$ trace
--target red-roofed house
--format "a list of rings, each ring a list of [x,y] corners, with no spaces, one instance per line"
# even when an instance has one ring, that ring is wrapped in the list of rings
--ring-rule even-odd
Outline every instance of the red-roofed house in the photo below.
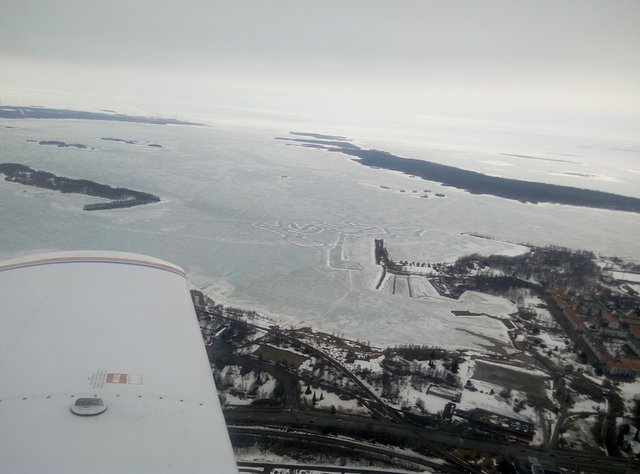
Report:
[[[617,329],[621,326],[617,318],[610,313],[609,312],[605,312],[602,316],[602,320],[604,325],[611,329]]]

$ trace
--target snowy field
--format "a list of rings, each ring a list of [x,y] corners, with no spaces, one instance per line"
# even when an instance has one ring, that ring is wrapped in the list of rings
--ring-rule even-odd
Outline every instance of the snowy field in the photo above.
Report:
[[[636,283],[640,283],[640,274],[636,273],[628,272],[614,271],[610,273],[614,279],[623,281],[627,281]]]
[[[471,293],[456,301],[440,298],[422,283],[417,298],[373,289],[380,269],[373,261],[373,238],[383,238],[397,258],[430,262],[450,261],[467,253],[517,254],[524,249],[516,243],[553,244],[590,250],[603,254],[638,260],[640,245],[632,236],[640,233],[640,215],[555,205],[528,205],[488,196],[477,196],[397,173],[363,167],[344,155],[288,145],[272,138],[286,134],[290,129],[266,126],[253,128],[222,125],[211,127],[158,126],[139,124],[52,120],[0,121],[0,138],[4,153],[3,162],[18,162],[63,176],[86,179],[160,195],[163,202],[134,208],[95,212],[82,211],[82,206],[98,199],[27,187],[0,180],[0,258],[48,250],[85,249],[123,250],[151,255],[176,263],[186,270],[193,284],[221,303],[256,310],[284,324],[306,325],[377,344],[416,343],[478,350],[486,341],[483,336],[507,343],[506,327],[497,318],[506,318],[514,306],[508,301]],[[493,166],[504,176],[517,177],[528,169],[530,178],[633,195],[640,194],[640,175],[628,157],[634,154],[618,152],[609,143],[582,149],[577,142],[558,146],[559,153],[576,155],[567,159],[555,157],[547,145],[538,150],[534,144],[475,152],[406,147],[389,142],[389,152],[490,172]],[[26,140],[48,140],[86,144],[90,149],[45,147]],[[101,140],[102,136],[162,144],[162,149]],[[445,198],[418,199],[411,189],[445,193]],[[520,154],[564,160],[560,162],[505,156],[500,153]],[[455,317],[450,310],[467,310],[488,316]],[[562,172],[606,175],[613,179],[580,178]],[[360,145],[383,148],[384,143],[357,138]],[[528,162],[529,168],[495,164]],[[466,233],[489,235],[496,240],[473,237]],[[305,126],[306,131],[338,132]],[[608,158],[606,168],[600,157]]]

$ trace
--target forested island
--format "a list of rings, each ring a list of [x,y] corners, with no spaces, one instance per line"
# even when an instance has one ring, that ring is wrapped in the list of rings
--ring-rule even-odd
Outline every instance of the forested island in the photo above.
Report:
[[[87,146],[83,144],[75,143],[77,144],[62,142],[64,141],[54,140],[42,140],[38,142],[39,145],[54,146],[62,148],[70,148],[87,149]]]
[[[129,144],[136,144],[139,143],[135,140],[128,140],[119,138],[107,137],[101,137],[101,140],[106,141],[119,142]]]
[[[67,109],[60,109],[40,107],[0,106],[0,118],[9,119],[68,119],[91,120],[116,121],[164,125],[203,125],[198,123],[158,117],[134,116],[111,112],[107,113],[103,112],[97,112],[79,111]]]
[[[152,194],[124,188],[117,188],[88,180],[63,177],[41,170],[36,170],[25,165],[14,163],[0,163],[0,173],[5,175],[6,181],[58,191],[62,193],[75,193],[111,199],[107,202],[87,204],[82,208],[87,211],[91,211],[133,207],[161,201],[159,197]]]
[[[139,142],[135,140],[128,140],[119,138],[107,137],[102,137],[101,140],[114,142],[118,142],[127,144],[132,145],[138,144]],[[153,143],[147,143],[147,146],[157,148],[163,148],[163,146],[159,144]]]
[[[302,146],[318,148],[334,152],[338,152],[357,157],[356,162],[368,167],[399,171],[405,174],[464,190],[472,194],[485,194],[526,203],[550,203],[640,213],[640,199],[601,191],[574,187],[491,176],[477,172],[423,160],[400,157],[384,151],[361,148],[343,140],[329,140],[318,134],[296,132],[297,138],[276,137],[276,139],[290,141]],[[312,139],[298,138],[305,135],[313,137]]]

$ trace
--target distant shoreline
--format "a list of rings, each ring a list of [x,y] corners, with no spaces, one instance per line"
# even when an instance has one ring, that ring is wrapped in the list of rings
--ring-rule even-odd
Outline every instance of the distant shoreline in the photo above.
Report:
[[[114,121],[140,123],[162,125],[181,125],[204,126],[200,123],[156,117],[140,116],[133,116],[115,113],[79,111],[67,109],[60,109],[40,107],[0,106],[0,118],[5,119],[66,119],[89,120]]]
[[[444,186],[452,187],[479,195],[490,195],[520,202],[533,204],[546,203],[567,205],[628,212],[640,213],[640,199],[606,192],[553,184],[498,177],[428,161],[401,157],[385,151],[361,148],[348,142],[345,147],[344,140],[312,139],[300,138],[301,133],[296,133],[296,138],[275,137],[277,139],[292,142],[300,146],[316,148],[333,152],[339,152],[356,157],[356,162],[365,166],[401,172],[410,176],[420,177],[425,180],[437,182]],[[318,134],[305,134],[309,136],[322,136]]]

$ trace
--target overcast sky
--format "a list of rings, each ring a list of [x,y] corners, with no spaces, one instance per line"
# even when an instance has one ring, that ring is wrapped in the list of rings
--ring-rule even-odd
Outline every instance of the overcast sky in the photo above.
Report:
[[[55,103],[62,96],[68,105],[99,104],[105,107],[130,100],[164,103],[215,105],[313,115],[344,120],[425,120],[431,117],[447,117],[492,123],[511,123],[637,137],[640,121],[640,0],[433,1],[317,0],[268,1],[68,0],[0,0],[0,99],[4,105],[19,100]]]

